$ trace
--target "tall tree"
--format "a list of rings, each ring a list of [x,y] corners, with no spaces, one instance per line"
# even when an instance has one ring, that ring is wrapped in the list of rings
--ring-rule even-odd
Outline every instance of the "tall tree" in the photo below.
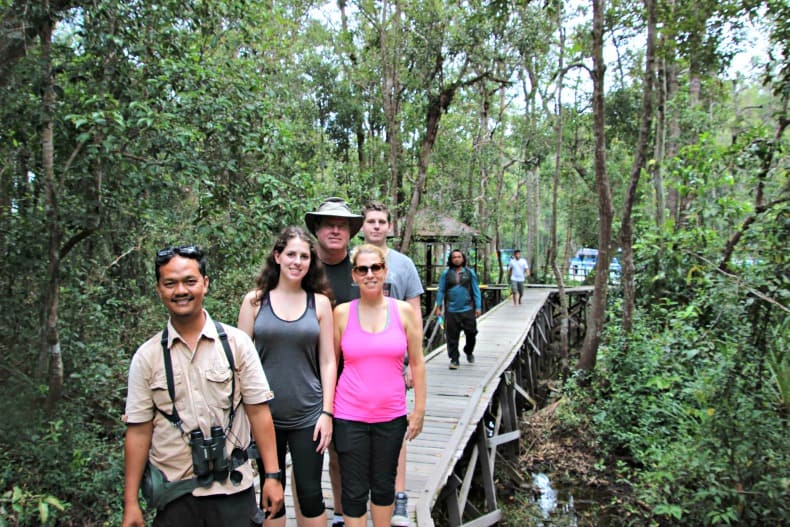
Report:
[[[59,298],[61,245],[63,236],[59,210],[59,197],[61,190],[56,180],[54,162],[54,125],[56,101],[52,63],[52,35],[55,21],[49,12],[49,2],[45,0],[42,5],[42,11],[38,29],[41,53],[41,76],[43,88],[42,103],[41,148],[43,177],[46,195],[47,225],[47,254],[48,258],[47,277],[43,294],[41,344],[39,352],[39,377],[49,371],[49,389],[47,401],[49,408],[60,399],[63,383],[63,366],[58,328],[58,304]]]
[[[387,194],[391,203],[397,205],[403,201],[403,158],[403,149],[401,135],[401,127],[404,86],[401,82],[402,54],[403,41],[400,2],[397,0],[391,3],[387,1],[381,2],[379,26],[379,37],[382,72],[381,79],[381,94],[387,133],[389,181]],[[394,232],[398,232],[400,211],[393,205],[392,225]]]
[[[604,84],[606,66],[603,58],[604,36],[604,16],[605,4],[604,0],[592,0],[593,12],[592,50],[593,64],[592,76],[593,82],[592,108],[593,112],[593,129],[595,140],[594,153],[595,186],[598,199],[599,228],[598,243],[598,256],[595,269],[595,285],[590,309],[587,318],[587,324],[584,342],[577,365],[578,369],[592,372],[596,363],[598,347],[601,341],[605,317],[611,256],[613,210],[611,186],[606,167],[606,146]]]
[[[552,188],[550,241],[547,256],[547,262],[551,267],[558,286],[559,294],[561,315],[560,326],[560,353],[563,369],[567,368],[569,351],[569,315],[568,298],[565,292],[564,275],[563,266],[559,266],[557,262],[558,248],[557,230],[558,216],[558,202],[562,161],[563,131],[563,104],[562,99],[565,70],[565,30],[561,25],[563,11],[561,5],[557,12],[558,25],[558,74],[555,105],[555,129],[556,139]]]
[[[490,64],[486,57],[492,51],[487,41],[488,33],[480,28],[496,28],[495,23],[502,19],[496,12],[497,6],[482,7],[475,11],[471,6],[458,6],[450,2],[444,3],[412,5],[409,14],[410,33],[417,36],[420,45],[410,49],[410,64],[414,67],[412,82],[416,90],[415,96],[420,100],[424,119],[416,149],[417,171],[412,187],[406,216],[402,230],[401,250],[408,252],[414,229],[414,219],[421,203],[428,179],[428,170],[433,149],[436,142],[442,117],[448,110],[459,90],[494,76],[490,69],[476,70],[475,64]]]
[[[622,282],[624,302],[623,313],[623,327],[626,332],[630,332],[632,328],[632,323],[635,306],[635,274],[633,244],[634,229],[633,222],[633,210],[636,201],[637,189],[641,175],[646,166],[650,135],[653,121],[653,91],[655,75],[656,21],[656,0],[645,0],[644,4],[647,24],[645,67],[643,81],[642,107],[638,139],[629,183],[623,207],[619,240],[622,251]]]

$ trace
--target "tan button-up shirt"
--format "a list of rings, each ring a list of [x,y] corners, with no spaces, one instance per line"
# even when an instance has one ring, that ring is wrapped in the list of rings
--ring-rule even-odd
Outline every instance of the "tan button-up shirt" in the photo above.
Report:
[[[185,433],[200,427],[205,437],[210,437],[210,427],[217,425],[227,428],[229,416],[232,384],[230,367],[213,321],[206,312],[206,320],[195,352],[193,354],[168,319],[168,343],[172,359],[176,407]],[[157,408],[171,415],[174,406],[168,391],[160,332],[142,345],[133,356],[130,367],[125,417],[126,423],[141,423],[153,420],[154,427],[149,457],[152,464],[162,470],[169,481],[183,480],[195,477],[188,437],[162,415]],[[255,404],[267,402],[274,397],[262,368],[258,354],[249,336],[235,327],[224,325],[236,369],[236,389],[234,395],[235,415],[231,430],[227,433],[226,448],[229,456],[235,447],[244,449],[250,444],[251,428],[242,403]],[[242,473],[242,482],[235,487],[228,478],[222,482],[214,482],[208,487],[199,487],[192,492],[196,496],[236,493],[246,489],[253,484],[252,465],[250,460],[237,469]]]

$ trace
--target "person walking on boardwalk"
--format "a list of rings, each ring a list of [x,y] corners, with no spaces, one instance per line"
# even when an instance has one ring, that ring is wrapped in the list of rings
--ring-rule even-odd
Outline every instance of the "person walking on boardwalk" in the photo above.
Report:
[[[253,485],[253,468],[247,456],[251,433],[257,444],[267,478],[261,489],[264,512],[275,514],[283,505],[283,489],[271,476],[279,474],[274,428],[268,403],[274,397],[251,339],[237,328],[215,322],[203,308],[203,300],[209,285],[204,254],[200,248],[190,245],[158,250],[155,261],[156,289],[170,316],[164,330],[140,346],[131,360],[124,420],[127,426],[125,438],[125,466],[123,527],[144,527],[144,520],[137,493],[141,490],[150,507],[157,507],[154,527],[203,525],[217,527],[247,527],[260,524],[263,516],[257,507]]]
[[[353,213],[345,200],[337,197],[329,197],[322,202],[316,211],[306,213],[304,218],[306,227],[317,239],[317,255],[323,265],[336,305],[344,303],[359,297],[359,288],[352,278],[351,263],[349,252],[349,240],[361,229],[363,216]],[[341,479],[337,456],[332,444],[329,445],[329,472],[332,489],[334,513],[332,527],[344,527],[341,497]],[[338,364],[338,376],[341,376],[342,364]]]
[[[281,484],[285,485],[286,450],[290,450],[295,484],[294,492],[300,505],[297,522],[300,527],[326,527],[326,517],[321,480],[324,454],[331,440],[334,392],[336,381],[336,364],[334,352],[332,312],[329,285],[317,256],[313,239],[303,228],[291,226],[284,229],[277,239],[256,282],[256,288],[245,296],[238,317],[238,327],[252,336],[264,369],[277,396],[270,404],[275,427]],[[284,506],[280,512],[264,522],[267,527],[284,527],[286,523]]]
[[[530,271],[528,261],[521,256],[521,251],[517,248],[508,264],[508,275],[510,282],[513,301],[513,305],[521,304],[526,278],[530,276]]]
[[[342,500],[345,522],[348,527],[363,527],[367,525],[367,507],[369,500],[373,527],[389,527],[394,507],[396,470],[403,439],[412,440],[422,431],[426,400],[425,366],[422,351],[422,334],[417,318],[410,303],[383,296],[387,271],[385,255],[381,249],[367,243],[355,249],[352,259],[354,281],[359,285],[360,299],[336,306],[334,313],[334,328],[335,354],[343,358],[344,370],[338,381],[335,397],[334,445],[339,457],[342,483]],[[408,353],[415,394],[414,410],[408,414],[402,372],[404,353]]]
[[[440,276],[438,287],[435,312],[438,317],[444,315],[446,331],[447,349],[450,361],[449,369],[457,369],[459,365],[459,337],[462,330],[465,336],[464,352],[469,363],[474,363],[474,350],[477,332],[476,323],[476,318],[480,316],[482,311],[482,299],[476,274],[472,269],[466,266],[466,257],[460,250],[456,249],[449,254],[446,268]]]
[[[384,287],[385,296],[407,301],[412,307],[419,322],[420,331],[422,331],[422,314],[420,298],[424,291],[415,265],[411,258],[400,252],[387,246],[387,236],[392,226],[390,211],[383,203],[373,201],[366,204],[363,210],[363,220],[362,231],[366,243],[379,247],[384,252],[387,269]],[[404,440],[399,457],[395,486],[395,502],[391,525],[395,527],[409,527],[408,511],[408,497],[406,493],[406,460],[407,442]],[[408,353],[404,358],[404,378],[406,389],[411,388],[412,382],[411,370],[408,366]]]

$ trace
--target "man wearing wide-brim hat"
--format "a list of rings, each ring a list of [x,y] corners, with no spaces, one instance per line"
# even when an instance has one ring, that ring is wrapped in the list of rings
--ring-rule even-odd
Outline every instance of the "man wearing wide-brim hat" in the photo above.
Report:
[[[317,253],[323,265],[333,293],[336,304],[343,303],[359,297],[358,287],[351,278],[351,264],[349,256],[349,241],[360,229],[364,219],[362,215],[352,213],[350,208],[344,199],[331,197],[324,200],[316,211],[305,213],[305,224],[309,231],[314,234],[318,242]]]
[[[309,212],[305,214],[305,224],[309,231],[318,237],[316,232],[323,220],[327,218],[345,218],[348,222],[350,237],[354,236],[361,228],[364,219],[362,215],[352,213],[350,208],[346,201],[341,198],[335,197],[329,197],[324,200],[315,212]]]
[[[304,218],[307,229],[317,238],[317,254],[323,264],[336,304],[344,303],[359,297],[359,289],[352,279],[352,266],[349,255],[349,241],[360,229],[365,218],[361,215],[352,213],[348,204],[342,198],[331,197],[324,200],[316,211],[306,213]],[[339,466],[336,452],[331,444],[329,451],[329,470],[332,487],[334,507],[333,527],[343,526],[341,499],[341,487]]]

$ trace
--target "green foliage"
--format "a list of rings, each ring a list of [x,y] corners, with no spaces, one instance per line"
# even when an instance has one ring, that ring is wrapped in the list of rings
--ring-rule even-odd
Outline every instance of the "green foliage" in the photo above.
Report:
[[[633,334],[627,337],[615,329],[610,329],[606,346],[601,351],[590,415],[600,443],[613,458],[624,460],[631,466],[631,477],[639,500],[651,505],[652,514],[670,524],[676,522],[698,525],[757,525],[786,523],[790,513],[786,504],[789,453],[785,438],[786,418],[778,409],[769,385],[761,380],[760,350],[748,347],[748,331],[723,333],[719,328],[709,328],[703,309],[676,309],[665,311],[662,324],[651,318],[638,320]],[[574,412],[586,413],[582,404],[574,408]],[[723,294],[722,302],[732,301],[731,295]]]
[[[761,242],[762,255],[776,262],[772,265],[752,264],[746,274],[752,287],[736,282],[737,278],[721,274],[703,258],[676,259],[675,252],[702,255],[705,247],[700,240],[717,241],[711,232],[700,230],[709,236],[689,236],[685,230],[664,244],[675,244],[675,251],[652,256],[662,259],[661,267],[672,270],[673,281],[686,277],[682,295],[667,291],[661,300],[655,297],[642,298],[644,307],[630,335],[624,335],[615,325],[608,328],[606,345],[600,350],[594,408],[591,412],[600,443],[614,456],[627,460],[635,470],[633,479],[640,499],[651,505],[653,514],[669,523],[704,525],[757,525],[786,523],[790,515],[786,502],[790,454],[786,440],[787,412],[781,398],[782,375],[786,375],[786,313],[775,308],[772,303],[754,295],[758,289],[771,292],[771,299],[787,306],[788,291],[770,287],[779,277],[776,264],[787,260],[775,237]],[[644,276],[649,291],[656,286],[650,275]]]
[[[205,305],[216,319],[232,323],[275,234],[285,225],[303,223],[303,214],[327,195],[343,195],[356,204],[389,196],[388,146],[381,101],[383,72],[380,39],[389,38],[388,59],[399,75],[402,189],[401,213],[415,184],[428,100],[444,88],[459,86],[443,115],[420,205],[450,213],[513,245],[524,238],[527,176],[534,174],[543,197],[553,172],[554,122],[550,109],[558,60],[556,22],[564,17],[562,4],[405,2],[400,26],[375,2],[355,3],[346,32],[314,19],[312,3],[233,0],[210,2],[104,0],[92,3],[4,1],[0,59],[0,321],[2,331],[0,377],[0,491],[3,501],[0,524],[120,525],[124,402],[128,361],[138,345],[162,327],[166,315],[154,292],[152,254],[161,246],[196,242],[208,250],[211,289]],[[785,159],[787,150],[767,139],[772,128],[756,118],[784,107],[763,93],[753,97],[766,111],[735,116],[714,99],[725,97],[720,82],[704,78],[710,105],[693,106],[682,88],[668,106],[679,115],[684,151],[665,167],[682,200],[684,213],[657,230],[639,225],[637,255],[642,322],[630,338],[612,332],[605,369],[634,392],[601,387],[601,395],[619,404],[599,407],[594,420],[607,440],[634,460],[641,484],[657,516],[681,522],[710,510],[705,523],[733,523],[780,499],[787,480],[772,467],[787,461],[775,440],[774,413],[787,416],[787,324],[779,305],[787,306],[787,207],[770,208],[749,228],[730,262],[735,279],[713,271],[733,230],[757,208],[746,196],[755,190],[759,161],[775,146],[775,159]],[[598,239],[588,100],[577,83],[573,105],[565,98],[559,217],[573,243],[592,246]],[[706,3],[699,17],[689,2],[666,31],[679,36],[683,56],[695,55],[714,71],[722,62],[715,45],[733,5]],[[635,83],[610,94],[608,157],[616,204],[628,174],[639,102]],[[55,278],[60,285],[57,327],[66,376],[62,400],[50,413],[43,410],[46,372],[36,371],[45,289]],[[44,51],[35,31],[42,19],[56,22],[51,57],[56,97],[53,115],[56,210],[47,200],[41,140]],[[768,2],[768,16],[776,25],[775,42],[786,52],[787,2]],[[775,200],[787,185],[785,160],[764,177],[764,194]],[[566,62],[585,62],[589,40],[583,27],[565,51]],[[624,2],[610,21],[638,28],[640,11]],[[786,55],[774,55],[766,77],[787,80]],[[541,204],[536,250],[543,251],[548,206]],[[728,434],[752,436],[749,426],[763,437],[712,448]],[[60,238],[56,260],[50,263],[49,240]],[[719,125],[732,117],[737,134]],[[787,81],[776,83],[776,93],[787,93]],[[680,460],[689,468],[679,473],[672,467]],[[744,379],[764,380],[751,388]],[[712,450],[696,457],[694,448]],[[749,449],[761,447],[759,459]]]
[[[780,525],[790,520],[787,502],[790,456],[786,438],[788,369],[787,334],[790,302],[788,240],[787,172],[783,161],[771,164],[764,161],[782,157],[786,144],[766,141],[772,132],[759,124],[743,130],[732,144],[724,145],[708,135],[684,149],[670,167],[684,203],[682,215],[657,228],[647,221],[637,223],[636,261],[638,309],[631,334],[625,334],[614,324],[608,324],[590,394],[568,386],[564,391],[574,403],[569,406],[577,421],[589,419],[610,460],[627,465],[628,479],[639,501],[650,509],[641,513],[647,524],[649,516],[665,525]],[[754,188],[759,189],[765,208],[754,204]],[[617,302],[613,302],[613,318],[617,316]]]
[[[43,526],[55,525],[58,514],[66,509],[66,505],[52,495],[39,495],[27,492],[16,485],[10,490],[4,493],[0,498],[0,526],[15,525],[26,525],[34,523]]]

